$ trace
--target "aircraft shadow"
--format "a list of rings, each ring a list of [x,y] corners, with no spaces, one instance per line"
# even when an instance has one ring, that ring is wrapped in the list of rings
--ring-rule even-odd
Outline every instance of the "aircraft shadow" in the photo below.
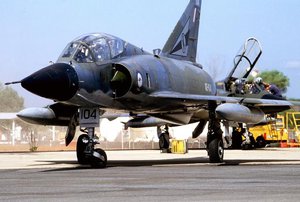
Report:
[[[170,159],[148,160],[111,160],[107,162],[107,168],[112,167],[128,167],[151,166],[165,166],[172,165],[176,166],[185,165],[193,165],[191,164],[202,166],[248,166],[271,165],[279,165],[279,161],[281,165],[289,165],[291,164],[296,165],[300,165],[300,160],[286,160],[262,159],[264,160],[251,159],[247,160],[243,159],[230,160],[226,160],[222,163],[209,163],[209,159],[206,157],[198,157],[196,158],[182,158]],[[78,165],[78,166],[73,167],[55,168],[42,171],[43,172],[63,171],[72,170],[95,169],[90,167],[90,165],[80,165],[75,161],[43,161],[43,163],[47,162],[51,165],[67,164],[72,165]]]
[[[203,163],[209,163],[209,159],[206,157],[207,158],[202,157],[198,157],[196,158],[184,158],[168,159],[148,160],[109,160],[107,163],[107,168],[112,167],[130,167],[149,166],[153,166],[174,165],[194,164]],[[73,167],[69,167],[53,169],[47,170],[42,172],[57,171],[69,170],[88,169],[95,169],[90,167],[90,165],[78,165],[77,161],[40,161],[41,162],[45,163],[45,162],[49,165],[57,165],[62,164],[77,165],[79,166]]]

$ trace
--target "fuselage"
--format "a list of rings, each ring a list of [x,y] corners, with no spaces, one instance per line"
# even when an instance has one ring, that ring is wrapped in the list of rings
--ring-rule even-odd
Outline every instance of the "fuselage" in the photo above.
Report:
[[[152,55],[135,46],[116,37],[105,34],[91,34],[80,37],[69,43],[58,59],[56,63],[49,66],[41,70],[22,80],[22,86],[28,90],[43,97],[49,98],[54,100],[60,102],[81,107],[93,107],[110,108],[129,111],[140,112],[159,112],[171,110],[177,108],[176,103],[170,102],[166,103],[162,100],[148,96],[152,93],[163,91],[202,95],[216,95],[216,87],[214,82],[210,76],[204,71],[200,65],[191,62],[164,57],[163,55]],[[43,79],[37,79],[42,75]],[[60,86],[55,85],[59,82]]]

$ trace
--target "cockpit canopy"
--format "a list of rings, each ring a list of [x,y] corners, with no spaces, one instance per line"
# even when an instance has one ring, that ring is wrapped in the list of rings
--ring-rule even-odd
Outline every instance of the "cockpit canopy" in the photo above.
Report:
[[[90,34],[81,36],[70,43],[67,46],[60,57],[65,58],[72,57],[76,62],[81,63],[100,62],[116,58],[121,55],[124,51],[125,42],[120,39],[110,35],[101,33],[94,33]]]

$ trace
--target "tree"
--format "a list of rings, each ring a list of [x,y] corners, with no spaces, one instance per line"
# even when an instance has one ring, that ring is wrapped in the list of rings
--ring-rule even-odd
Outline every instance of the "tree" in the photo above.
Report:
[[[0,81],[0,112],[17,112],[23,109],[24,107],[24,99],[20,96],[18,94],[15,90],[10,87],[6,86],[4,86]],[[37,148],[37,129],[38,127],[24,122],[17,119],[16,121],[17,125],[21,126],[22,128],[22,133],[26,135],[23,136],[27,136],[28,141],[30,145],[30,151],[35,151]],[[9,120],[1,120],[0,122],[0,126],[4,129],[10,131],[11,129],[11,121]]]
[[[18,95],[18,93],[10,87],[4,86],[0,81],[0,112],[17,112],[24,108],[24,99]],[[10,134],[11,132],[12,121],[8,120],[0,120],[0,127],[6,134]],[[7,137],[10,138],[10,136]]]
[[[285,93],[287,90],[288,85],[289,87],[289,78],[283,74],[283,73],[276,70],[273,70],[269,71],[264,71],[259,74],[258,77],[260,77],[264,80],[263,81],[267,83],[274,84],[279,88],[281,89],[281,91]]]
[[[222,79],[227,75],[223,74],[227,72],[224,72],[225,63],[224,59],[220,56],[212,56],[205,66],[204,67],[205,69],[210,75],[214,81],[218,81]]]
[[[24,108],[24,99],[20,96],[18,94],[15,90],[10,87],[6,86],[4,86],[0,81],[0,112],[17,112]]]

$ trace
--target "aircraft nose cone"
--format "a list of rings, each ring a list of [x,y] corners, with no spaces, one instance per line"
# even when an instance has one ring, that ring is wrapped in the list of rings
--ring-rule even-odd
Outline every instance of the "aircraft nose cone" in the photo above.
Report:
[[[74,68],[67,64],[63,63],[55,63],[40,70],[23,79],[21,82],[22,87],[31,92],[42,97],[52,99],[58,101],[65,101],[70,99],[74,96],[78,89],[78,85],[79,83],[77,74]]]

